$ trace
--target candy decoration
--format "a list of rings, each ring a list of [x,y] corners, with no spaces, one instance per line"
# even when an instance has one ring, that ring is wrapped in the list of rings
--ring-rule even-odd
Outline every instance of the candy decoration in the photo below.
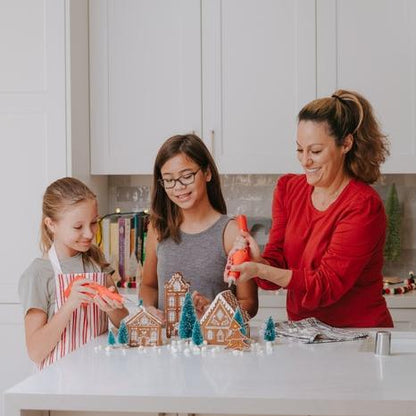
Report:
[[[414,274],[411,270],[411,272],[409,272],[409,278],[404,280],[404,285],[393,288],[386,287],[382,289],[382,294],[403,294],[416,289],[416,279]]]

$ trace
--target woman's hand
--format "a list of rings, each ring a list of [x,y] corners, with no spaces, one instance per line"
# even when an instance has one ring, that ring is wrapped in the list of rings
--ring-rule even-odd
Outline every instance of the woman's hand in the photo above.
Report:
[[[192,294],[192,298],[195,309],[198,319],[200,319],[208,308],[210,304],[211,303],[209,299],[205,297],[195,290]]]
[[[250,255],[251,261],[258,262],[262,262],[261,251],[259,246],[255,239],[247,232],[242,231],[241,233],[243,238],[246,240],[246,243],[249,247],[250,251]]]
[[[260,249],[257,243],[253,237],[247,232],[241,231],[239,236],[235,240],[233,246],[228,255],[227,260],[226,266],[224,272],[224,282],[230,282],[229,273],[231,271],[239,271],[232,268],[233,264],[233,260],[232,260],[234,253],[245,248],[249,247],[250,259],[251,262],[256,262],[260,263],[263,262]],[[245,281],[250,280],[246,279]],[[242,264],[246,264],[246,262]]]
[[[248,261],[243,263],[239,265],[233,265],[230,267],[230,271],[235,271],[240,273],[239,277],[237,278],[235,283],[238,285],[238,284],[246,282],[254,277],[258,276],[259,272],[259,263],[251,261]]]

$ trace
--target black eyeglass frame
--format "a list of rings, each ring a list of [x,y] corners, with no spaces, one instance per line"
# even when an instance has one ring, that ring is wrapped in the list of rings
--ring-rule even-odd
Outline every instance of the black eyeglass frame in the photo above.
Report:
[[[184,186],[190,185],[194,183],[195,181],[196,174],[203,168],[199,167],[196,171],[192,172],[187,172],[186,174],[182,175],[177,178],[167,179],[162,178],[158,179],[159,184],[166,190],[169,190],[175,188],[177,182]],[[184,176],[189,176],[187,175],[192,175],[192,180],[189,182],[185,183],[183,182],[184,178]],[[168,187],[165,186],[165,181],[173,181],[173,185]]]

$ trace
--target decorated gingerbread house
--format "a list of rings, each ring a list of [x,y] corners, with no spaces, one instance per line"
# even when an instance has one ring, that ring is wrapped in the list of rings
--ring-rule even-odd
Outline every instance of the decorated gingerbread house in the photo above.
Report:
[[[230,334],[230,327],[234,318],[234,314],[239,306],[238,301],[234,294],[229,289],[218,294],[201,319],[200,323],[204,339],[206,340],[208,344],[221,345],[226,345],[226,339]],[[247,334],[249,337],[249,328],[248,324],[250,317],[247,311],[241,309],[241,313],[243,320],[243,324]]]
[[[225,340],[226,349],[230,349],[234,350],[245,351],[250,349],[251,340],[246,336],[241,333],[241,328],[240,324],[236,319],[232,319],[229,329],[229,333]]]
[[[153,346],[162,345],[162,322],[155,316],[149,312],[144,307],[140,307],[137,313],[126,321],[126,325],[128,330],[129,340],[129,345],[133,347],[140,346]]]
[[[185,281],[181,273],[175,272],[169,281],[165,283],[164,287],[165,293],[164,306],[166,322],[166,335],[169,339],[173,335],[177,335],[177,329],[180,318],[181,309],[187,292],[189,292],[190,284]]]

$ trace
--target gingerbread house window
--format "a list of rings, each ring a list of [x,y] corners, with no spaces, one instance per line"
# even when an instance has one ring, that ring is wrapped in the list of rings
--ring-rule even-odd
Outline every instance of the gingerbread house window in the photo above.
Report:
[[[175,305],[175,298],[173,296],[169,296],[168,301],[169,308],[170,307],[174,307]]]
[[[212,330],[208,330],[207,336],[208,340],[212,340],[213,338],[213,332]]]
[[[149,322],[147,317],[146,316],[142,316],[144,317],[142,318],[140,323],[143,325],[148,325]]]
[[[176,281],[173,286],[174,291],[179,291],[181,290],[181,286],[179,282],[177,281]]]
[[[175,317],[176,319],[176,313],[174,311],[170,311],[169,313],[169,317],[168,318],[169,322],[174,322],[176,321]]]

